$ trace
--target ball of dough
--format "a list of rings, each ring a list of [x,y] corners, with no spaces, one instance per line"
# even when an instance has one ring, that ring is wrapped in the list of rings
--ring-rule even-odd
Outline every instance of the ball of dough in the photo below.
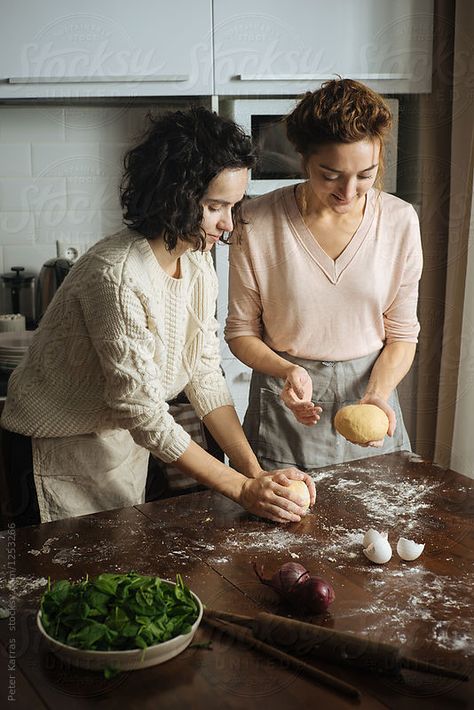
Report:
[[[345,406],[336,413],[334,420],[334,425],[337,431],[349,441],[359,444],[365,444],[371,441],[377,441],[383,439],[387,433],[389,424],[388,418],[384,411],[375,405],[369,404],[357,404]]]
[[[305,513],[309,509],[310,505],[310,495],[308,487],[304,481],[298,480],[292,480],[289,487],[293,492],[297,494],[302,501],[302,506],[306,509]]]

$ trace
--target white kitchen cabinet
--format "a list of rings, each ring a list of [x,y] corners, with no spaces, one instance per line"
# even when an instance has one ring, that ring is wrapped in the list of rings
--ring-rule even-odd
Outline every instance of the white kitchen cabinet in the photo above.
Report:
[[[160,0],[137,0],[122,3],[114,0],[70,0],[5,0],[0,31],[0,99],[41,98],[71,98],[182,95],[209,95],[213,93],[212,72],[212,0],[174,0],[170,3]]]
[[[295,95],[320,85],[321,81],[338,75],[361,80],[382,93],[399,93],[430,92],[431,85],[433,0],[291,0],[218,0],[214,2],[215,95]]]

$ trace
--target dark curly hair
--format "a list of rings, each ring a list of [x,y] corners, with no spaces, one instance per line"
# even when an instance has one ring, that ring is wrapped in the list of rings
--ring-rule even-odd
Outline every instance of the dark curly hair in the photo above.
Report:
[[[226,168],[253,168],[256,161],[254,150],[250,139],[238,125],[202,107],[195,107],[188,110],[165,113],[157,117],[148,116],[151,125],[143,141],[126,153],[124,160],[125,171],[121,183],[121,203],[124,210],[124,220],[128,227],[151,239],[162,235],[167,249],[173,251],[179,239],[192,243],[197,250],[205,246],[205,236],[201,227],[203,212],[201,201],[212,179]],[[240,222],[240,204],[234,207],[234,226]]]
[[[392,114],[384,99],[377,93],[358,81],[347,79],[336,79],[322,83],[321,89],[305,94],[292,112],[286,118],[287,137],[304,159],[316,152],[318,147],[330,143],[351,143],[366,139],[380,139],[380,156],[377,180],[380,184],[383,176],[384,145],[392,125]]]

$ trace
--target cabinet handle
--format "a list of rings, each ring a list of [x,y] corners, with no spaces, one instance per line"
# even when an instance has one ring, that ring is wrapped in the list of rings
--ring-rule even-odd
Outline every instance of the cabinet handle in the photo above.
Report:
[[[300,74],[251,75],[242,74],[235,77],[234,78],[240,81],[303,81],[326,80],[331,77],[327,74],[305,74]],[[349,78],[357,80],[406,80],[410,79],[410,75],[406,74],[351,74]]]
[[[74,83],[114,83],[145,82],[181,82],[188,81],[191,76],[184,74],[171,75],[121,76],[116,75],[106,76],[97,76],[93,77],[83,76],[47,77],[40,76],[34,77],[9,77],[5,80],[10,84],[36,84],[49,83],[53,84]]]

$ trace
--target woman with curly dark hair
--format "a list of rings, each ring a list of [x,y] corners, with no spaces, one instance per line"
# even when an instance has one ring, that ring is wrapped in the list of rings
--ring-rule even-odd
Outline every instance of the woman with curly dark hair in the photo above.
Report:
[[[273,467],[292,464],[304,470],[410,447],[395,388],[412,365],[418,336],[417,297],[422,260],[418,218],[411,204],[382,191],[384,148],[393,120],[384,98],[356,80],[340,79],[326,82],[316,91],[306,93],[286,120],[287,136],[301,157],[308,180],[254,199],[244,211],[247,222],[240,242],[230,246],[230,303],[225,335],[234,354],[253,369],[249,404],[243,427],[262,465]],[[374,404],[387,414],[389,439],[370,441],[364,450],[336,433],[333,423],[336,412],[348,403]]]
[[[296,521],[304,511],[297,496],[289,491],[290,478],[307,480],[314,502],[314,485],[308,476],[294,469],[264,473],[245,438],[220,369],[216,315],[217,280],[210,252],[216,243],[233,230],[247,185],[248,171],[255,161],[250,139],[235,124],[201,108],[167,114],[153,120],[146,139],[127,153],[121,195],[127,229],[98,242],[77,262],[49,305],[23,363],[12,373],[2,422],[3,428],[31,438],[35,492],[42,522],[143,502],[149,453],[236,501],[253,513],[281,522]],[[170,414],[167,403],[183,391],[233,465],[227,466],[196,444]]]

